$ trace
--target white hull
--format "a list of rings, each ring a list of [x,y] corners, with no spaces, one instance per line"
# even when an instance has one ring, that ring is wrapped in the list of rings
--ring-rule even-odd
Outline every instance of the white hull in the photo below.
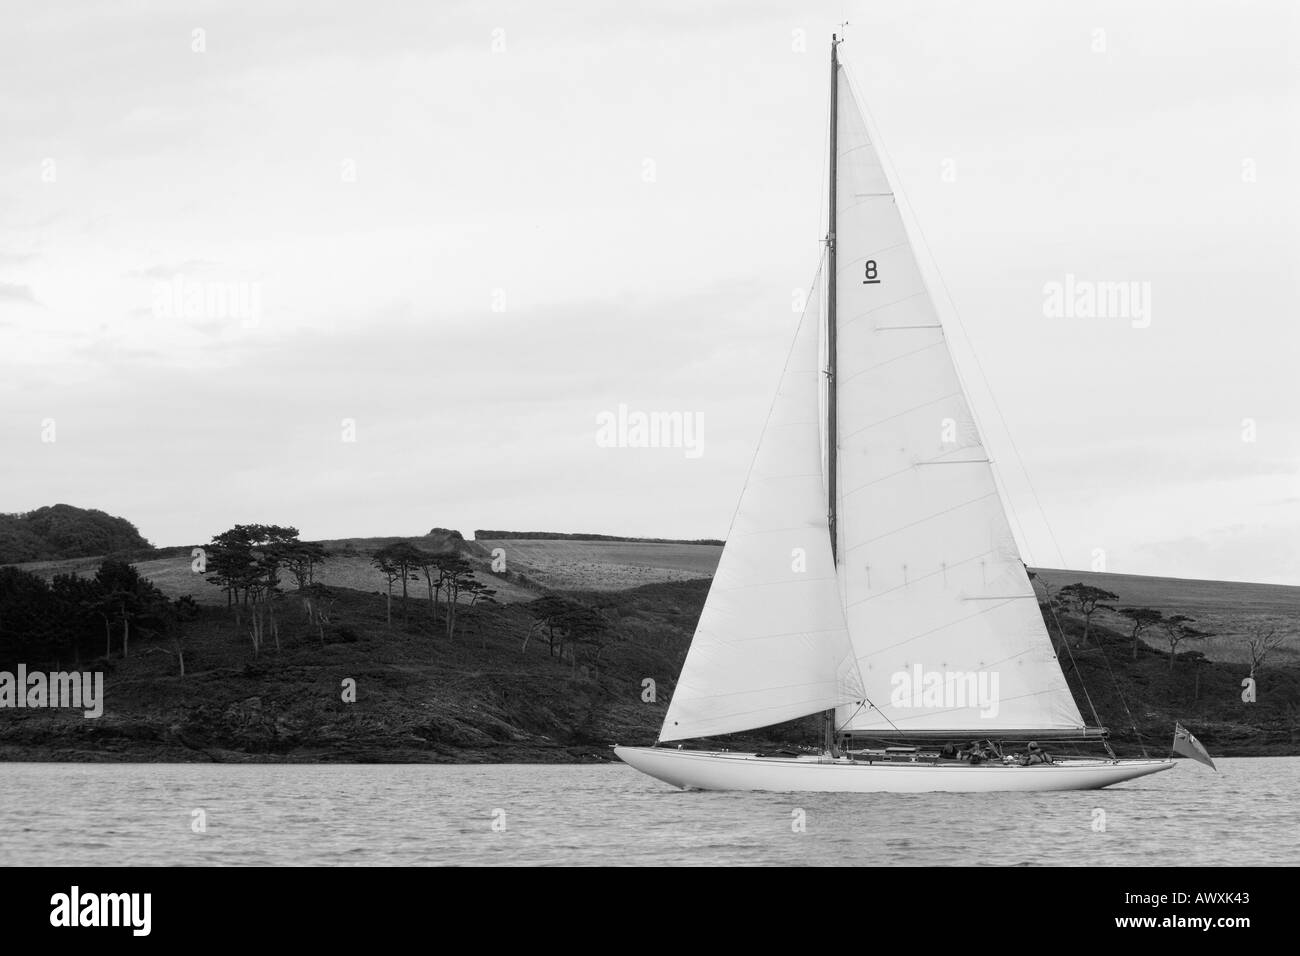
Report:
[[[853,761],[812,756],[793,758],[760,757],[752,754],[615,746],[615,755],[634,768],[667,783],[685,789],[788,792],[909,793],[1092,790],[1172,768],[1173,760],[1058,759],[1054,764],[1025,767],[990,763],[975,766],[953,761]]]

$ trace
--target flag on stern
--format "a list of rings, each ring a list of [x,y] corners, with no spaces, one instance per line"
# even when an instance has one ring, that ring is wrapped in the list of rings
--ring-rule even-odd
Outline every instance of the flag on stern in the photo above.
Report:
[[[1208,765],[1217,772],[1217,769],[1206,749],[1199,740],[1180,724],[1176,722],[1175,733],[1172,748],[1174,752]]]

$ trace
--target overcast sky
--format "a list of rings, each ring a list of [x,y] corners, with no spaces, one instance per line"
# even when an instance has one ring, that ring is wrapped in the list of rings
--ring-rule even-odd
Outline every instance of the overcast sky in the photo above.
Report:
[[[422,533],[435,525],[688,537],[724,536],[797,319],[791,303],[814,272],[822,228],[829,35],[845,17],[852,23],[841,53],[882,136],[905,206],[925,237],[921,255],[1031,564],[1089,569],[1099,548],[1109,571],[1286,583],[1300,582],[1300,282],[1300,147],[1300,18],[1292,2],[1051,2],[655,3],[32,2],[8,2],[0,46],[0,511],[66,502],[126,516],[156,545],[198,543],[237,522],[293,523],[309,538]],[[698,415],[704,451],[599,447],[596,416],[619,408]],[[1150,320],[1046,316],[1044,286],[1077,280],[1150,283]],[[235,314],[214,297],[192,316],[168,297],[194,288],[246,296],[257,314]]]

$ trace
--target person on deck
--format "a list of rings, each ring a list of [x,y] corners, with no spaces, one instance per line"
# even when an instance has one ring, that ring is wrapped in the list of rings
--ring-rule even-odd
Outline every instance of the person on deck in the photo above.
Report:
[[[1021,766],[1030,766],[1038,764],[1050,764],[1054,762],[1051,756],[1036,743],[1031,741],[1028,745],[1028,751],[1021,761]]]
[[[960,754],[961,758],[968,760],[970,764],[975,765],[983,762],[987,757],[987,753],[981,746],[977,740],[972,740],[967,748],[963,749]]]

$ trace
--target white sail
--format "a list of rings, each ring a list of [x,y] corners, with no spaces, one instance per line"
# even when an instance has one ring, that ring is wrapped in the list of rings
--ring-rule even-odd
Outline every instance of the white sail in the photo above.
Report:
[[[854,731],[1077,729],[1084,725],[1058,663],[1013,538],[983,446],[883,168],[842,68],[838,104],[837,248],[838,556],[846,617],[868,705],[840,707],[836,725]]]
[[[698,625],[663,724],[660,739],[666,741],[728,733],[775,724],[860,699],[860,686],[842,611],[827,522],[828,508],[821,457],[820,382],[818,306],[812,301],[801,322]]]

